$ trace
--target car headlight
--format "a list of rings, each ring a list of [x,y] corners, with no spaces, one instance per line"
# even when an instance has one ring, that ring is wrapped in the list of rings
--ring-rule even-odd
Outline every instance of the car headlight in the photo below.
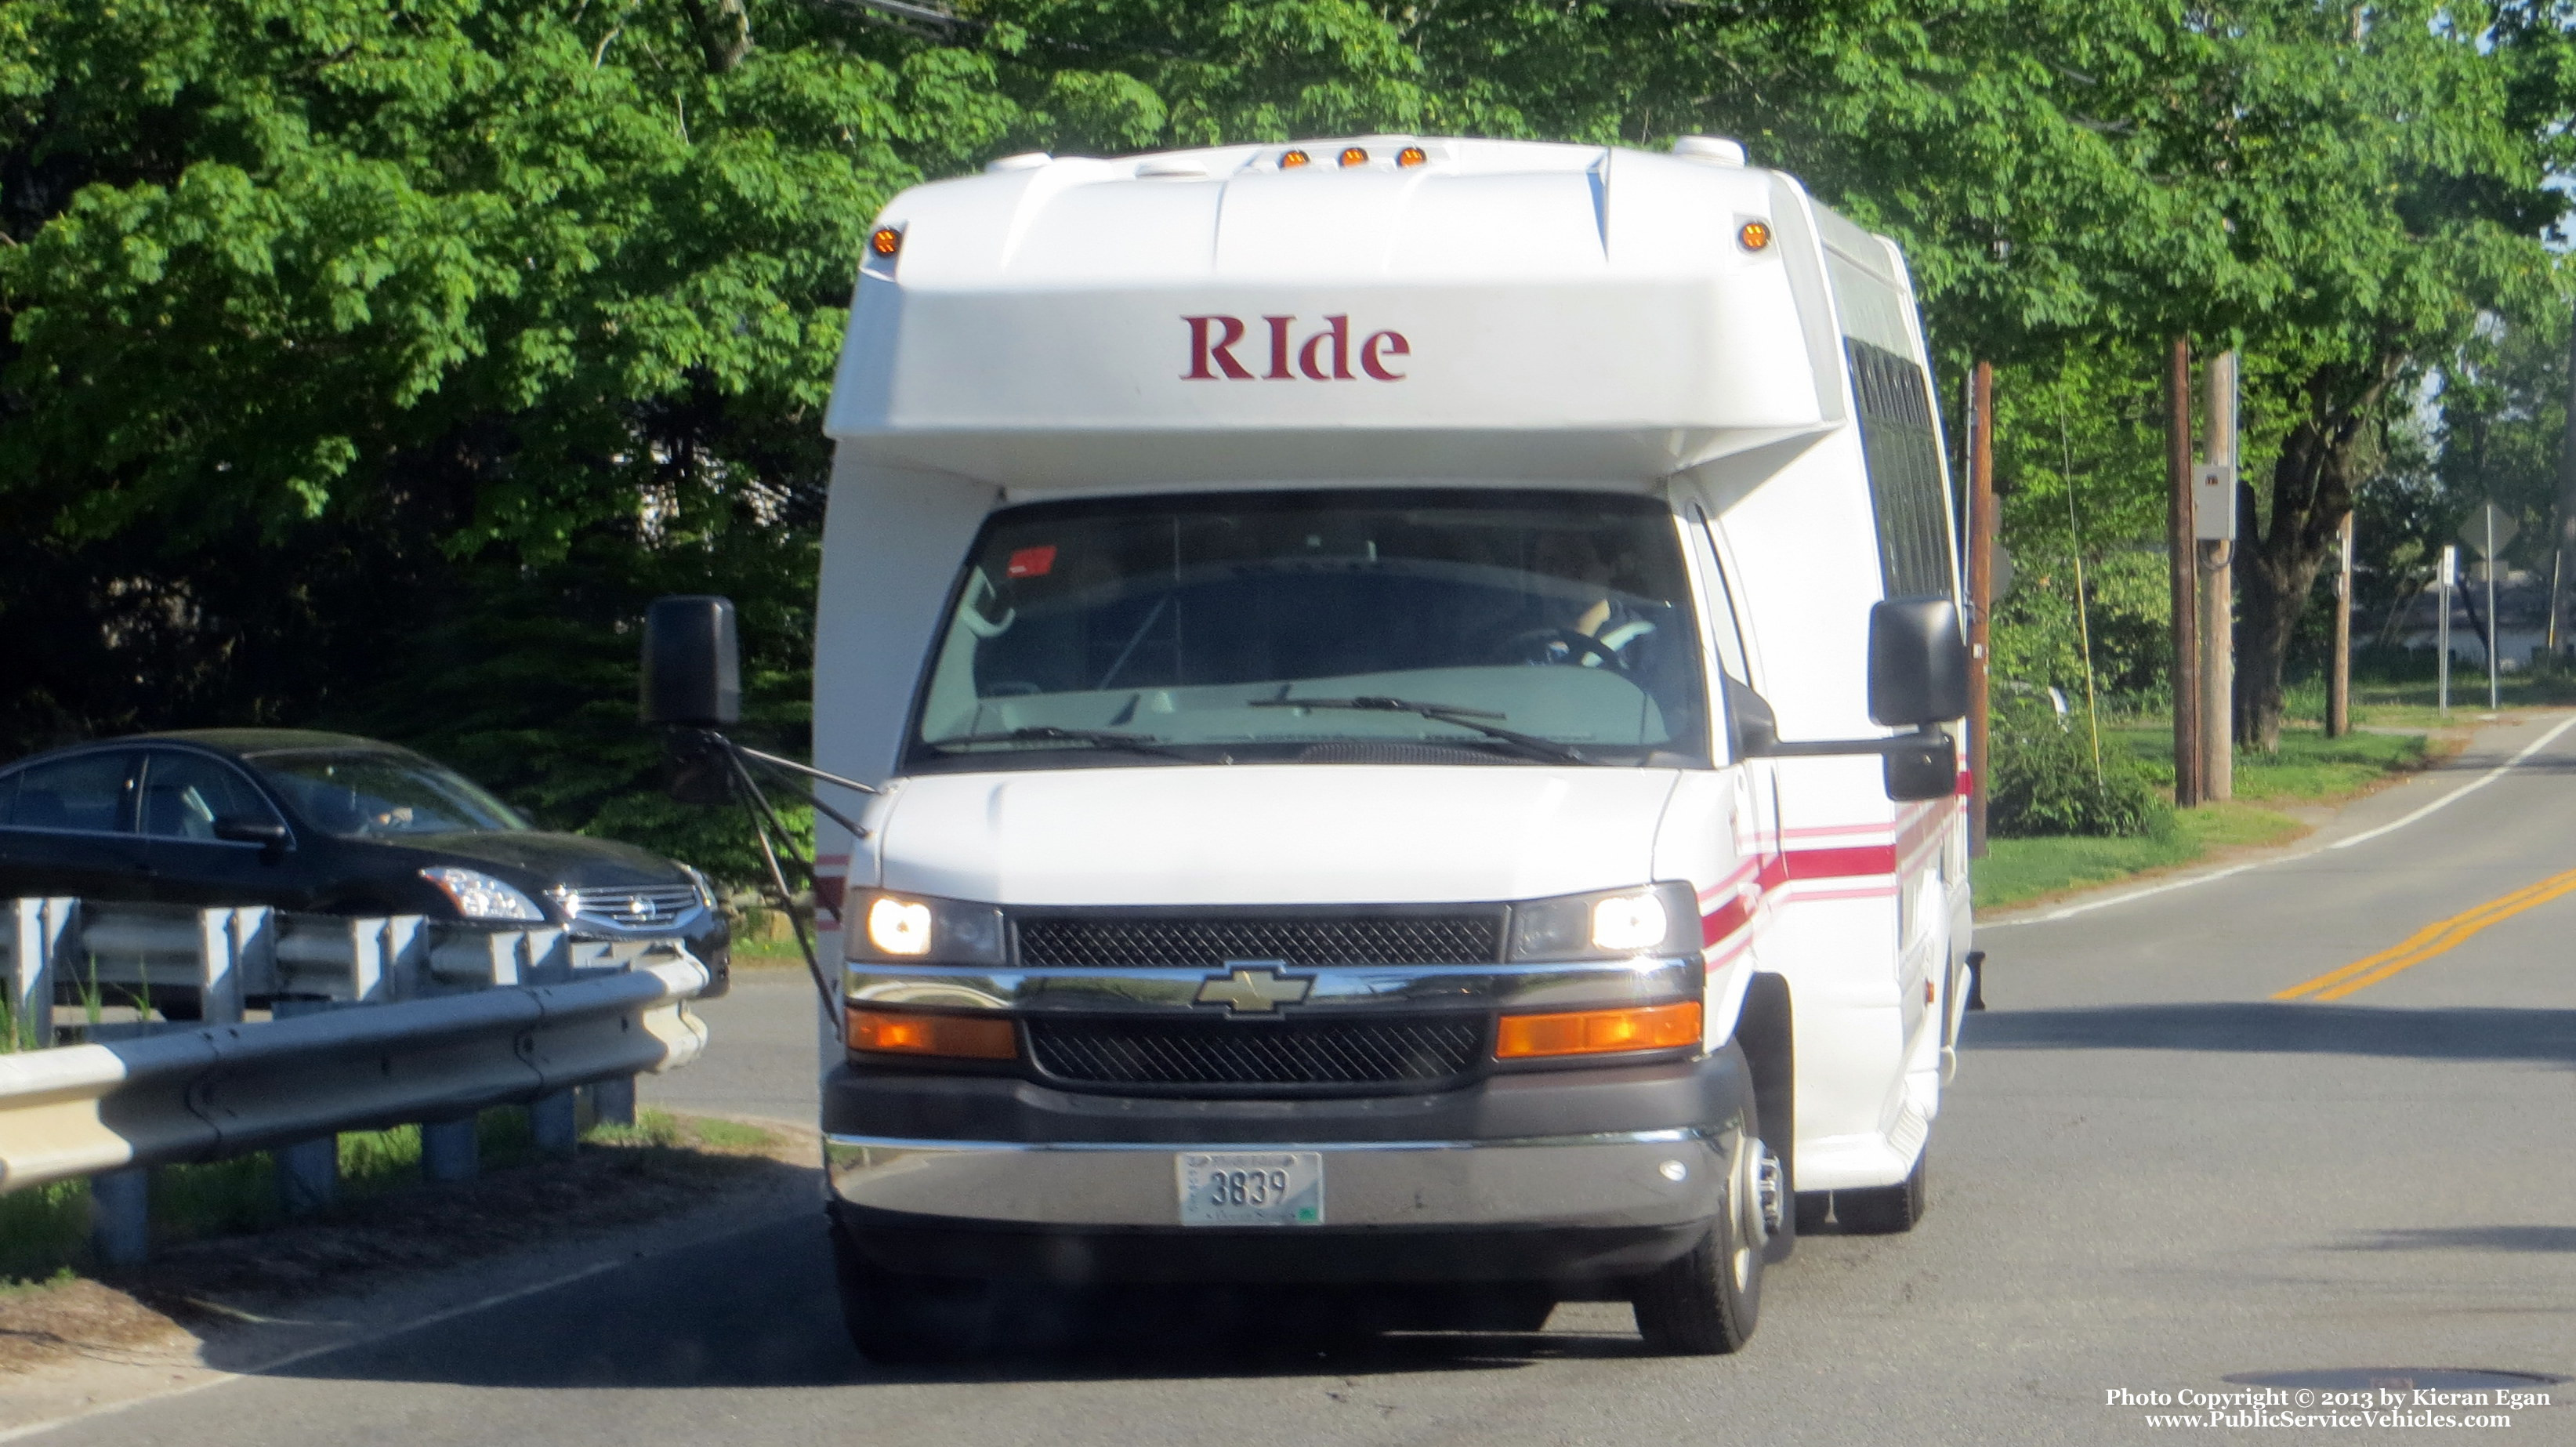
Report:
[[[717,898],[707,877],[698,869],[685,863],[674,861],[687,876],[695,888],[702,907],[712,910],[717,907]]]
[[[441,890],[465,919],[542,923],[546,914],[530,896],[506,882],[480,872],[456,866],[434,866],[420,870],[420,876]]]
[[[1510,958],[1514,961],[1556,961],[1697,954],[1703,946],[1695,892],[1687,882],[1672,881],[1639,888],[1594,892],[1512,904],[1511,909]]]
[[[845,929],[848,958],[860,961],[998,965],[1006,962],[1002,912],[994,906],[877,890],[852,891],[846,918],[858,927]]]

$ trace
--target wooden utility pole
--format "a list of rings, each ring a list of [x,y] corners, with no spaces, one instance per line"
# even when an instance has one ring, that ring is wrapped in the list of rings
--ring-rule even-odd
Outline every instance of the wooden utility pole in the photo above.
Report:
[[[2554,655],[2569,635],[2565,621],[2565,578],[2570,560],[2576,558],[2576,327],[2571,327],[2567,385],[2568,393],[2559,470],[2558,531],[2555,550],[2548,641]]]
[[[1969,766],[1972,787],[1969,809],[1971,855],[1981,857],[1985,854],[1989,782],[1990,684],[1989,677],[1995,510],[1992,472],[1993,370],[1991,362],[1977,361],[1972,371],[1968,515],[1968,566],[1970,667]]]
[[[2351,732],[2350,703],[2352,587],[2355,519],[2348,511],[2340,524],[2338,565],[2334,586],[2335,595],[2333,649],[2327,705],[2326,733],[2329,738],[2341,738]]]
[[[2202,802],[2200,767],[2198,639],[2197,616],[2198,586],[2193,506],[2190,370],[2189,340],[2178,336],[2170,340],[2167,377],[2169,506],[2168,535],[2172,619],[2170,668],[2176,805],[2189,808]]]
[[[2199,542],[2200,598],[2200,701],[2201,797],[2211,802],[2232,799],[2232,738],[2234,718],[2232,640],[2232,540]],[[2204,465],[2227,467],[2232,475],[2236,457],[2236,353],[2227,350],[2212,357],[2204,364],[2205,427]],[[2224,505],[2232,512],[2236,505],[2232,486]]]

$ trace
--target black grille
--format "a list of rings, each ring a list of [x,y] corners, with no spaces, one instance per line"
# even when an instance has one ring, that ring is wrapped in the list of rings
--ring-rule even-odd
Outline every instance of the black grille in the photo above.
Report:
[[[1295,966],[1485,963],[1500,959],[1503,912],[1498,908],[1474,914],[1345,914],[1278,917],[1235,915],[1022,917],[1016,921],[1020,964],[1031,966],[1220,966],[1233,961],[1279,961]]]
[[[1196,1086],[1428,1085],[1448,1080],[1472,1069],[1486,1049],[1487,1025],[1483,1016],[1451,1015],[1367,1022],[1311,1018],[1253,1021],[1209,1017],[1166,1020],[1064,1017],[1029,1019],[1029,1039],[1038,1068],[1057,1079],[1094,1084]]]

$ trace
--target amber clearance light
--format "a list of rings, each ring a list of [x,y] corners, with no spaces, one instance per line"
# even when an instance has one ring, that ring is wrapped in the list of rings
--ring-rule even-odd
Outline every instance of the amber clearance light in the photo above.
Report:
[[[1739,230],[1739,242],[1747,251],[1758,252],[1767,248],[1772,238],[1772,229],[1766,222],[1754,220],[1745,222]]]
[[[876,255],[882,257],[894,257],[900,250],[903,238],[900,229],[890,227],[882,227],[874,230],[869,239],[869,248]]]
[[[852,1050],[896,1055],[1001,1060],[1018,1058],[1016,1028],[1010,1019],[885,1010],[853,1007],[847,1011],[846,1042]]]
[[[1343,149],[1339,156],[1339,164],[1344,167],[1364,165],[1369,161],[1369,153],[1363,148],[1355,146]]]
[[[1696,1001],[1658,1006],[1538,1015],[1504,1016],[1500,1021],[1495,1055],[1501,1059],[1533,1058],[1671,1048],[1698,1044],[1702,1030],[1702,1005]]]
[[[1424,164],[1428,157],[1424,149],[1418,146],[1406,146],[1397,153],[1396,162],[1399,167],[1409,168]]]
[[[1301,149],[1292,149],[1285,152],[1279,157],[1277,164],[1281,170],[1304,167],[1310,163],[1311,158],[1308,153]]]

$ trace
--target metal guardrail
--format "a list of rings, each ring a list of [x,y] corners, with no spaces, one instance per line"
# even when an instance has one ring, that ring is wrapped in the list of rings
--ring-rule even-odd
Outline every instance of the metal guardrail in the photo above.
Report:
[[[707,967],[675,943],[577,943],[558,930],[490,930],[412,918],[296,916],[261,908],[182,909],[53,898],[9,901],[0,950],[12,1020],[41,1023],[32,1048],[0,1056],[0,1190],[92,1174],[94,1202],[132,1220],[100,1223],[101,1253],[116,1261],[141,1259],[141,1167],[218,1159],[281,1146],[280,1161],[302,1151],[327,1201],[335,1132],[424,1121],[424,1166],[435,1179],[472,1174],[473,1112],[517,1101],[545,1110],[539,1144],[570,1145],[573,1088],[675,1069],[701,1053],[707,1032],[682,1006],[710,983]],[[190,987],[204,1018],[156,1025],[74,1025],[87,1043],[51,1044],[58,993]],[[245,1020],[245,1000],[272,1000],[273,1019]]]

